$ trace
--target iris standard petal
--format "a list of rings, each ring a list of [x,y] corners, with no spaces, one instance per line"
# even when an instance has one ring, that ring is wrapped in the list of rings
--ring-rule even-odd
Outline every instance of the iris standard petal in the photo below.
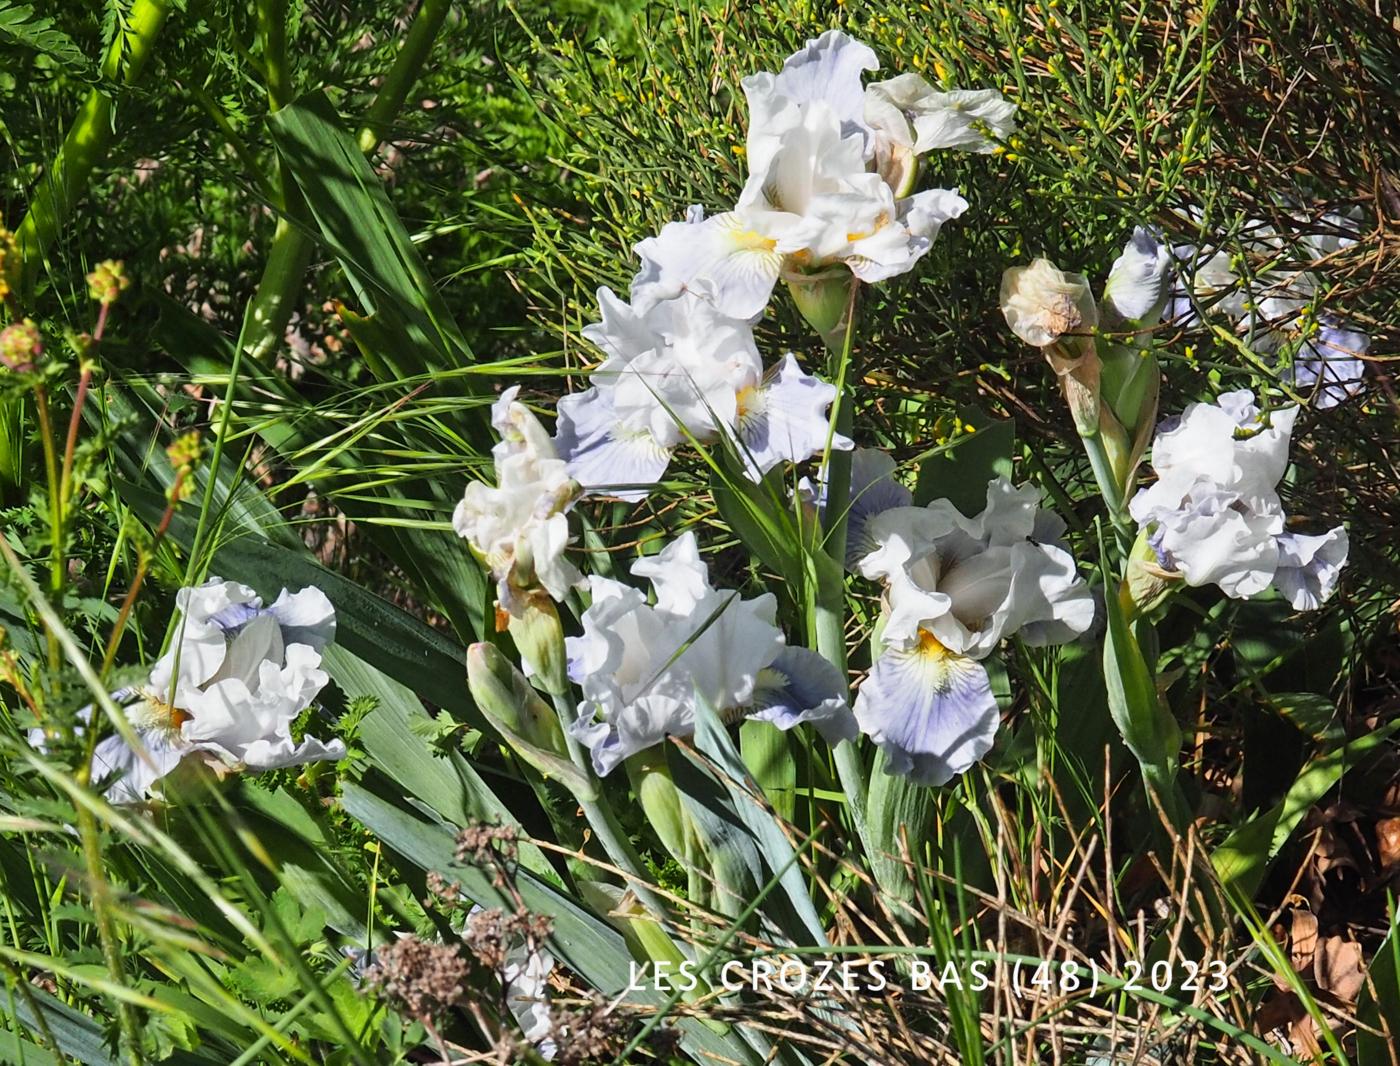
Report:
[[[850,505],[847,517],[847,551],[845,563],[847,571],[855,571],[859,560],[878,547],[868,533],[869,521],[877,515],[894,508],[912,506],[912,491],[895,479],[896,464],[891,456],[875,448],[856,448],[852,457],[850,481]]]
[[[756,481],[780,463],[801,461],[825,451],[830,429],[829,408],[836,395],[836,387],[802,371],[793,353],[788,353],[761,386],[741,393],[737,432],[740,453],[745,462],[749,476]],[[854,445],[850,439],[838,433],[831,436],[832,449],[849,451]]]
[[[1116,318],[1124,322],[1152,325],[1158,321],[1166,304],[1173,275],[1173,257],[1167,246],[1150,230],[1138,225],[1113,266],[1105,285],[1102,302],[1105,312],[1111,311]]]
[[[282,629],[284,644],[305,644],[319,651],[334,641],[336,629],[335,609],[328,597],[316,587],[311,586],[293,594],[284,588],[275,602],[267,609],[277,620]]]

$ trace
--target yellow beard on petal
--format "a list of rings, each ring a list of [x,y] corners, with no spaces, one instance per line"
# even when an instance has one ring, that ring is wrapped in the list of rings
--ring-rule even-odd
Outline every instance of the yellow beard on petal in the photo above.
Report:
[[[140,689],[141,701],[130,710],[129,714],[134,724],[139,728],[156,730],[177,735],[184,723],[193,719],[189,712],[168,702],[163,695],[147,689]]]
[[[920,628],[918,632],[919,646],[917,654],[939,660],[945,659],[953,654],[928,630]]]
[[[929,630],[920,628],[918,632],[918,645],[909,652],[920,665],[927,682],[935,691],[946,692],[955,686],[960,678],[965,678],[968,670],[977,668],[975,661],[964,655],[946,648]]]

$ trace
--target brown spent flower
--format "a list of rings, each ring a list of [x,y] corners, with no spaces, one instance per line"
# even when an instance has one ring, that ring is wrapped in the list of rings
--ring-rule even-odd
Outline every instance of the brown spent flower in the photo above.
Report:
[[[551,1011],[552,1037],[558,1050],[554,1062],[560,1066],[585,1066],[589,1063],[613,1061],[625,1045],[632,1022],[631,1018],[617,1011],[600,997],[594,997],[590,1008],[574,1011]]]
[[[499,972],[505,968],[509,951],[515,942],[522,940],[533,949],[544,943],[552,933],[552,920],[546,915],[535,914],[523,908],[509,915],[500,908],[477,910],[469,916],[461,938],[469,951],[487,968]]]
[[[431,1018],[460,1004],[467,996],[470,964],[456,946],[437,944],[409,935],[376,952],[376,961],[365,972],[365,980],[402,1013],[418,1019]]]
[[[454,906],[460,902],[460,886],[446,879],[443,875],[436,871],[429,871],[426,878],[426,885],[428,892],[438,904],[449,906]]]

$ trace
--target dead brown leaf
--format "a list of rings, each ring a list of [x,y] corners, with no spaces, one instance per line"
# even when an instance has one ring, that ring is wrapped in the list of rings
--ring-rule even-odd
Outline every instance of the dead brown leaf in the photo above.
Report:
[[[1327,992],[1342,1002],[1348,1004],[1354,1003],[1365,983],[1366,972],[1361,945],[1338,936],[1329,936],[1321,938],[1314,956],[1314,976],[1319,990]]]
[[[1376,824],[1375,829],[1377,841],[1377,850],[1379,865],[1383,876],[1400,869],[1400,817],[1381,819]]]

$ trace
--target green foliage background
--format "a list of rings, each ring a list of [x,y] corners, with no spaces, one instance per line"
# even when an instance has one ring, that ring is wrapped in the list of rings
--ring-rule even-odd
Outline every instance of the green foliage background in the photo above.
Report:
[[[1050,373],[1004,326],[995,297],[1003,268],[1041,254],[1100,280],[1135,224],[1155,225],[1180,243],[1224,242],[1247,272],[1266,265],[1233,238],[1253,218],[1297,238],[1327,230],[1326,211],[1351,212],[1362,237],[1323,265],[1321,306],[1342,311],[1372,334],[1370,388],[1358,402],[1306,416],[1285,503],[1314,530],[1345,520],[1354,545],[1344,592],[1329,610],[1300,623],[1276,602],[1237,604],[1199,591],[1159,636],[1167,705],[1195,737],[1183,759],[1204,845],[1239,862],[1231,932],[1212,932],[1256,961],[1211,1024],[1181,1011],[1160,1040],[1197,1061],[1229,1061],[1271,988],[1267,921],[1306,862],[1305,828],[1341,801],[1373,820],[1393,811],[1397,569],[1396,404],[1389,363],[1400,348],[1400,64],[1394,24],[1364,5],[1341,2],[819,3],[438,3],[441,23],[421,64],[399,83],[389,72],[430,4],[172,2],[138,77],[138,3],[0,4],[4,225],[19,230],[85,100],[110,100],[105,148],[19,295],[45,329],[55,396],[70,391],[79,349],[64,334],[93,329],[83,275],[102,259],[123,258],[132,281],[103,340],[79,453],[81,486],[52,597],[82,654],[99,662],[123,594],[149,554],[150,576],[119,646],[122,663],[150,662],[164,642],[174,589],[211,572],[276,589],[318,582],[333,596],[342,624],[326,712],[355,756],[335,772],[265,776],[153,827],[119,812],[99,811],[100,877],[59,827],[77,824],[84,792],[27,754],[25,708],[4,691],[3,811],[5,1031],[0,1054],[51,1062],[54,1044],[81,1061],[268,1062],[400,1062],[425,1034],[374,1003],[352,980],[339,949],[403,929],[442,933],[425,872],[452,872],[478,900],[494,892],[480,872],[455,868],[450,827],[498,819],[565,848],[582,848],[571,798],[533,776],[496,743],[462,685],[464,645],[492,639],[490,590],[447,521],[465,483],[489,464],[485,409],[497,387],[520,379],[545,409],[595,357],[580,338],[601,284],[623,291],[633,270],[630,246],[695,203],[722,210],[743,183],[743,74],[776,66],[808,37],[838,25],[872,44],[888,73],[915,69],[940,85],[1000,88],[1021,107],[1010,152],[936,157],[926,183],[960,186],[972,205],[912,274],[878,290],[862,311],[856,438],[921,465],[927,486],[955,486],[986,445],[1047,491],[1093,558],[1093,484]],[[1069,910],[1032,857],[1068,870],[1083,836],[1112,836],[1098,805],[1104,777],[1127,778],[1093,660],[1019,649],[1009,667],[1023,679],[1000,762],[937,798],[944,837],[923,855],[948,884],[920,885],[921,937],[945,957],[973,948],[960,921],[993,882],[1043,935]],[[681,506],[588,505],[590,566],[603,573],[688,525],[703,531],[721,582],[756,592],[777,582],[738,547],[697,462],[669,474]],[[1259,355],[1251,339],[1208,326],[1157,332],[1165,413],[1233,386],[1278,389],[1292,350]],[[32,402],[8,384],[0,395],[0,536],[42,583],[52,558]],[[575,898],[555,853],[528,852],[522,890],[582,947],[569,960],[585,985],[611,995],[635,950],[595,903]],[[47,634],[24,587],[0,586],[5,646],[60,717],[93,700],[71,661],[45,657]],[[1361,925],[1377,988],[1394,979],[1394,910],[1374,879],[1355,897],[1335,889],[1324,920]],[[930,1037],[971,1061],[1031,1061],[1008,1032],[978,1028],[985,1003],[951,1003],[935,1014]],[[195,494],[155,538],[171,474],[161,449],[189,427],[208,441]],[[1139,832],[1102,891],[1130,914],[1138,864],[1171,861],[1170,849],[1146,853],[1151,813],[1126,798],[1119,813]],[[624,803],[623,826],[669,889],[695,888],[658,847],[638,808]],[[819,349],[792,308],[780,300],[760,330],[766,352]],[[687,1020],[685,1054],[752,1054],[755,1048]],[[1365,1037],[1322,1047],[1328,1061],[1385,1062]],[[363,166],[352,148],[375,106],[401,89],[402,103],[371,129]],[[818,904],[832,921],[859,878],[828,863],[838,890]],[[863,913],[851,942],[893,934],[890,916]],[[272,326],[245,310],[271,294],[291,319]],[[1305,1016],[1319,1016],[1313,992],[1287,977]],[[1013,419],[1016,442],[970,434]],[[102,946],[109,934],[121,942],[116,976]],[[840,810],[813,800],[804,827]],[[1378,994],[1355,1007],[1376,1025]]]

